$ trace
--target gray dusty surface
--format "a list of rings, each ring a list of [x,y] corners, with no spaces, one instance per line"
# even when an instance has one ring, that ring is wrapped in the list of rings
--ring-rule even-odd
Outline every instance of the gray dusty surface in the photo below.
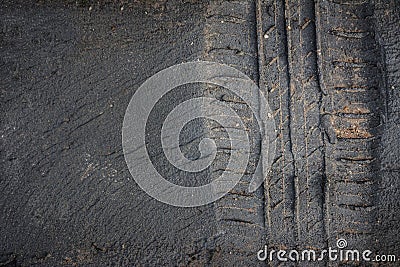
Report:
[[[51,266],[65,264],[94,265],[146,263],[152,265],[161,265],[179,262],[185,254],[185,245],[212,235],[213,212],[209,206],[193,209],[176,208],[160,203],[146,195],[131,179],[122,154],[121,130],[124,113],[130,99],[139,85],[156,72],[174,64],[199,58],[201,54],[201,39],[204,20],[204,5],[186,3],[125,5],[122,12],[119,5],[93,5],[89,12],[90,5],[1,3],[1,85],[2,89],[1,120],[2,149],[1,188],[1,262],[29,265],[38,263]],[[173,106],[179,101],[169,98],[164,105]]]
[[[400,255],[399,231],[400,157],[398,148],[400,103],[399,46],[400,7],[397,1],[324,0],[268,1],[135,1],[129,4],[123,1],[31,1],[5,1],[0,4],[1,149],[0,186],[0,266],[262,266],[267,264],[257,260],[256,253],[266,244],[270,249],[319,248],[335,245],[337,238],[345,238],[353,248],[374,250],[379,253]],[[177,208],[160,203],[143,192],[131,178],[122,154],[121,129],[125,110],[136,89],[153,74],[172,65],[198,59],[225,63],[242,71],[255,81],[268,98],[277,127],[277,154],[263,187],[252,193],[245,191],[261,153],[253,115],[241,99],[222,88],[197,84],[182,86],[167,94],[153,110],[148,121],[146,145],[156,168],[176,184],[195,186],[207,183],[222,171],[230,154],[225,132],[215,122],[199,119],[188,124],[181,133],[182,150],[189,159],[198,157],[197,145],[203,136],[215,138],[219,151],[218,158],[208,170],[196,175],[179,171],[169,164],[162,152],[159,136],[161,124],[172,108],[185,100],[198,96],[211,96],[230,105],[242,117],[251,138],[251,157],[242,182],[225,197],[213,204],[195,208]],[[338,266],[324,261],[314,266]],[[293,266],[311,266],[311,263],[300,263]]]

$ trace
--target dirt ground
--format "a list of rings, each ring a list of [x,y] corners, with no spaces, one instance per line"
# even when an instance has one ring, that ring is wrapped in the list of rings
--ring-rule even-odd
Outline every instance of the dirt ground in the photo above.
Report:
[[[257,259],[257,252],[265,246],[271,249],[322,249],[335,245],[339,238],[346,239],[350,248],[369,249],[376,253],[400,255],[399,221],[400,167],[400,72],[400,2],[395,0],[201,1],[3,1],[0,5],[1,148],[0,189],[0,266],[336,266],[339,262],[268,263]],[[183,149],[189,157],[196,157],[199,138],[206,135],[215,137],[220,153],[208,170],[195,175],[176,171],[163,155],[159,133],[161,124],[170,111],[185,100],[198,96],[211,96],[228,104],[241,116],[251,139],[251,156],[243,182],[216,203],[194,208],[173,207],[151,198],[132,179],[125,162],[121,142],[121,130],[126,108],[135,91],[147,78],[172,65],[197,60],[206,60],[228,64],[248,75],[267,97],[276,123],[276,154],[270,171],[265,171],[265,183],[253,193],[246,192],[255,165],[262,154],[253,116],[246,105],[225,88],[195,84],[179,87],[163,98],[153,110],[149,120],[147,146],[157,168],[174,182],[194,186],[206,183],[224,169],[230,154],[223,141],[227,134],[213,122],[195,119],[182,134]]]

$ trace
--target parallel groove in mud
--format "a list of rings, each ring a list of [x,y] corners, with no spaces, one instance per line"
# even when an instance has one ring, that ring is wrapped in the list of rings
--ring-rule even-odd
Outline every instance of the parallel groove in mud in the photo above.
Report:
[[[296,209],[298,229],[297,239],[298,249],[300,250],[312,247],[320,249],[325,247],[324,187],[325,173],[323,131],[320,126],[321,116],[321,102],[322,94],[319,83],[317,65],[314,1],[305,0],[295,4],[290,1],[286,1],[286,14],[289,50],[288,51],[290,78],[290,91],[291,127],[294,157],[296,169],[295,174],[298,194],[296,200],[297,205]]]
[[[264,53],[270,57],[263,66],[264,71],[263,78],[269,90],[269,98],[278,126],[277,144],[278,154],[267,183],[265,193],[267,197],[267,212],[268,223],[267,242],[270,249],[289,248],[303,249],[311,247],[318,248],[325,248],[324,187],[325,178],[324,146],[320,121],[322,92],[319,86],[319,80],[317,66],[314,8],[314,1],[302,1],[298,3],[275,1],[268,1],[263,5]],[[275,190],[281,191],[282,198],[276,197]],[[275,180],[282,176],[281,182]],[[281,167],[282,162],[285,167]]]
[[[260,66],[262,70],[260,79],[265,86],[272,112],[275,118],[277,130],[276,149],[276,159],[273,165],[265,183],[266,209],[266,243],[269,249],[290,248],[295,248],[296,244],[295,217],[293,201],[295,196],[294,181],[295,169],[291,144],[291,140],[289,128],[290,123],[289,118],[289,83],[287,49],[286,45],[287,41],[286,35],[285,10],[284,4],[280,1],[265,1],[260,7],[261,17],[262,21],[257,21],[262,27],[262,35],[258,37],[262,42],[263,53],[259,55],[265,56],[264,64]]]

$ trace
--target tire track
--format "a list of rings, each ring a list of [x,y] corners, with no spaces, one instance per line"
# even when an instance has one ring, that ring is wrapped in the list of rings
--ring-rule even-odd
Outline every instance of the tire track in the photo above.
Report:
[[[256,252],[265,245],[264,198],[261,188],[252,193],[248,193],[248,187],[258,161],[260,157],[260,141],[257,135],[257,122],[245,103],[226,89],[209,85],[205,91],[205,95],[214,97],[223,101],[236,111],[242,119],[246,127],[251,140],[251,151],[250,162],[244,176],[233,190],[214,204],[217,219],[216,226],[221,235],[217,241],[218,253],[214,253],[209,264],[216,266],[225,266],[233,263],[243,266],[264,266],[264,262],[257,261]],[[256,4],[252,1],[212,1],[209,5],[206,17],[205,40],[205,59],[226,64],[236,68],[242,71],[257,83],[259,79],[258,64],[258,51],[256,21]],[[219,176],[221,171],[224,171],[224,163],[230,156],[228,148],[225,154],[218,158],[212,166],[212,174],[215,178]],[[218,142],[224,139],[224,132],[210,121],[207,126],[210,130],[210,137]],[[217,143],[218,148],[229,147],[229,144]],[[259,98],[258,92],[251,97]]]
[[[374,39],[373,16],[373,6],[367,1],[354,2],[344,1],[317,1],[316,8],[318,17],[317,22],[318,54],[321,85],[325,94],[323,98],[323,111],[329,115],[338,142],[328,143],[325,158],[327,163],[326,167],[328,182],[328,191],[327,216],[330,216],[328,235],[329,245],[334,245],[337,238],[345,238],[351,247],[359,249],[371,249],[372,240],[370,234],[375,227],[375,210],[376,202],[375,195],[379,178],[378,169],[379,159],[375,148],[379,146],[381,133],[380,124],[381,104],[379,99],[381,82],[377,65],[379,58],[377,51],[377,45]]]

